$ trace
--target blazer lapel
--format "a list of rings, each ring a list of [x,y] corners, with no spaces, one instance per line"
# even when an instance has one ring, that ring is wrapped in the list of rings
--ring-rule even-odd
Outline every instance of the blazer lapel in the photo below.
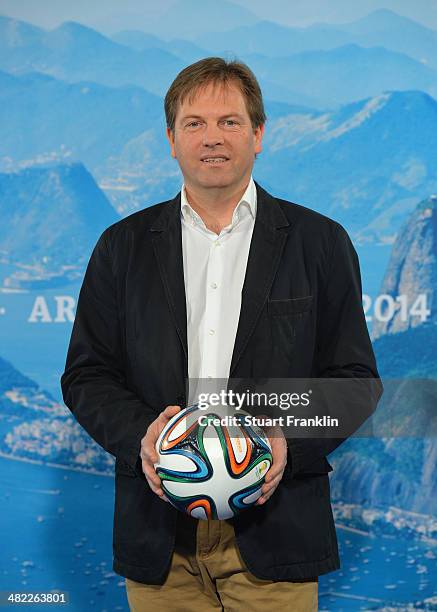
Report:
[[[290,225],[277,200],[266,191],[255,181],[257,192],[257,212],[250,247],[244,284],[243,284],[240,314],[231,363],[229,378],[233,376],[236,366],[250,338],[267,297],[280,262],[281,256],[288,234],[276,230]]]
[[[180,213],[180,191],[174,199],[169,202],[150,229],[156,258],[168,303],[186,358],[186,372],[188,365],[187,326],[186,301],[183,266],[182,239]]]

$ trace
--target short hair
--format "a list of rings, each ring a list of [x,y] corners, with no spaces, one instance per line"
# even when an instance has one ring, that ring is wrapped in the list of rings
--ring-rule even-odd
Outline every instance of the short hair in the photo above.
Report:
[[[167,126],[174,134],[176,116],[178,107],[188,97],[190,103],[193,101],[199,89],[210,83],[218,83],[223,84],[236,83],[243,95],[252,126],[254,130],[264,124],[267,119],[264,108],[261,89],[254,74],[246,64],[238,60],[228,60],[218,57],[206,57],[184,68],[175,78],[165,96],[164,105]]]

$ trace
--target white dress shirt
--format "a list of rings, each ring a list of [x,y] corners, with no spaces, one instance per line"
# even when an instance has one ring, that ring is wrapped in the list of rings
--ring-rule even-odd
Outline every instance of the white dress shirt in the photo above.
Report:
[[[184,183],[181,189],[181,219],[184,277],[187,313],[188,366],[189,385],[188,405],[196,403],[198,394],[206,389],[202,384],[202,379],[220,379],[221,383],[228,379],[241,306],[241,294],[245,276],[248,256],[256,214],[256,187],[251,175],[246,191],[234,210],[231,223],[220,231],[219,235],[208,229],[202,219],[189,204],[186,196]],[[226,388],[221,384],[219,389]]]

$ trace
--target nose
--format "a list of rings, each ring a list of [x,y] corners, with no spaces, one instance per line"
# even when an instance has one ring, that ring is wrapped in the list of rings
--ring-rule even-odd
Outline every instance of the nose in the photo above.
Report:
[[[203,145],[210,147],[218,145],[223,144],[224,140],[222,131],[218,125],[211,122],[212,123],[207,123],[203,133]]]

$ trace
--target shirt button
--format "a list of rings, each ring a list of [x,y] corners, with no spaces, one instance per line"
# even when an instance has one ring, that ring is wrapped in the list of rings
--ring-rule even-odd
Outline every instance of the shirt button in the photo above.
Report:
[[[215,331],[214,329],[210,329],[209,332],[210,335],[214,335]]]
[[[217,239],[214,243],[214,246],[217,247],[221,246],[221,244]]]
[[[218,284],[214,282],[210,284],[211,288],[216,289],[218,285],[216,285]]]

